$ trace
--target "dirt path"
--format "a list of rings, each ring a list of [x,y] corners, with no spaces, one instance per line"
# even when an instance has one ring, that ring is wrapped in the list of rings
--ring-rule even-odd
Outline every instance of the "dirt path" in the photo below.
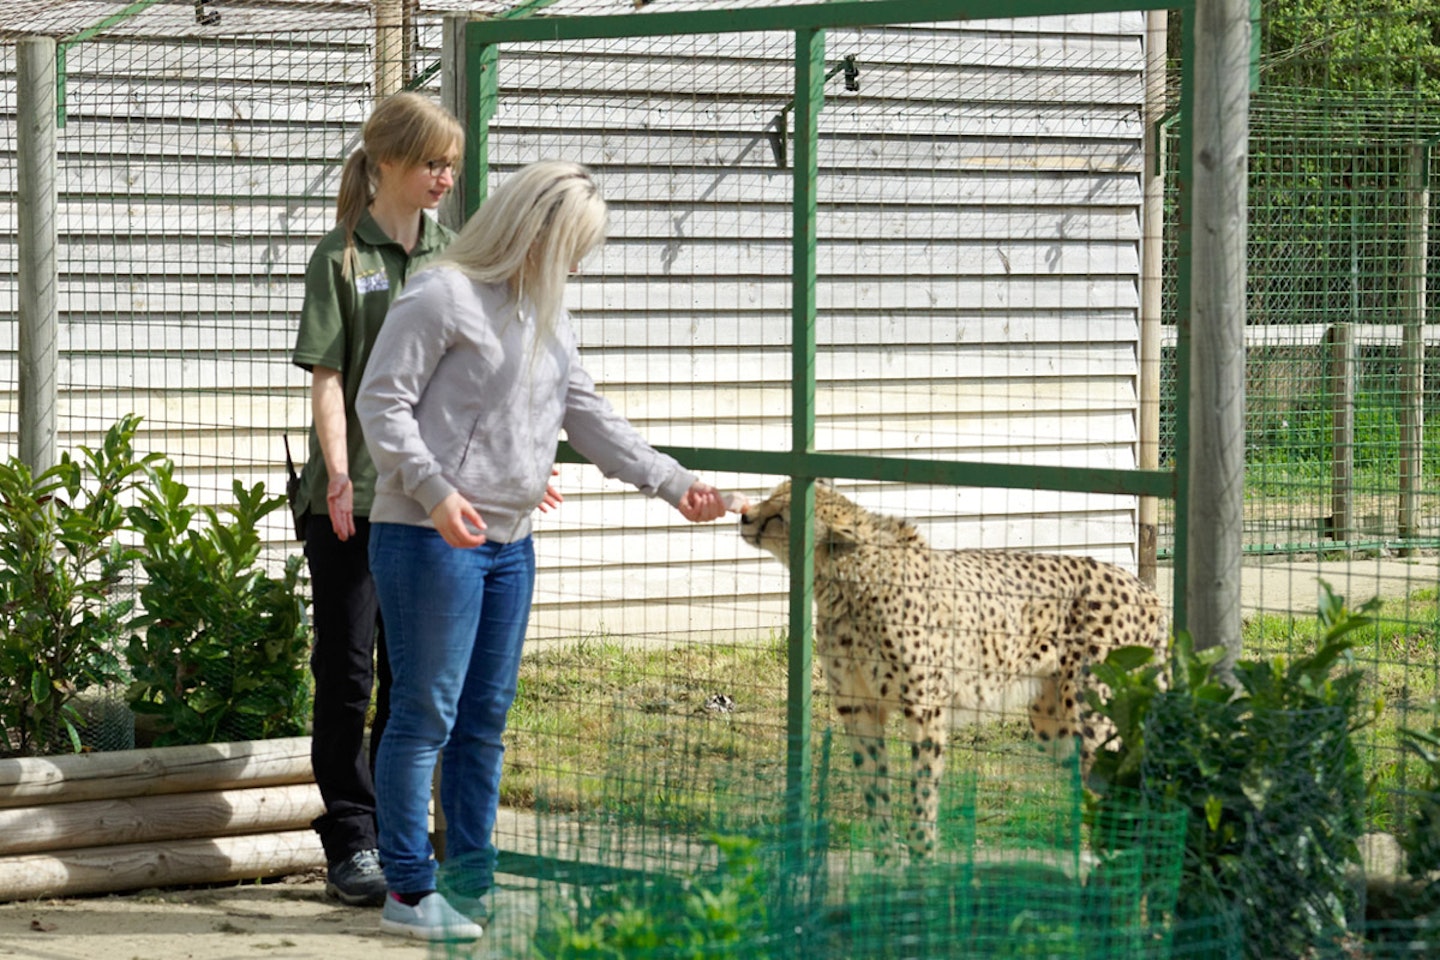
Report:
[[[311,960],[422,960],[432,955],[424,944],[379,934],[377,910],[345,907],[325,898],[319,874],[292,876],[271,883],[181,890],[152,890],[129,895],[48,899],[0,904],[0,958],[34,960],[291,960],[296,957]]]

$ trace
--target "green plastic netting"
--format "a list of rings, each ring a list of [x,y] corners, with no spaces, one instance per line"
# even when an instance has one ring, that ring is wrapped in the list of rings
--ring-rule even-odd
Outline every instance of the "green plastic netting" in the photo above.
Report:
[[[1008,750],[988,759],[982,773],[958,763],[941,785],[940,849],[926,862],[912,862],[897,843],[833,798],[847,796],[849,773],[829,769],[828,737],[821,740],[811,820],[801,827],[787,820],[783,789],[765,795],[708,788],[687,792],[663,760],[629,748],[611,752],[611,766],[594,801],[577,809],[570,790],[554,805],[539,795],[532,817],[533,857],[504,860],[489,900],[491,919],[484,945],[449,945],[443,955],[572,960],[579,958],[685,958],[695,960],[847,957],[895,960],[946,958],[1156,958],[1203,954],[1172,951],[1186,813],[1178,806],[1133,799],[1111,803],[1099,817],[1085,803],[1077,765],[1025,749]],[[1211,945],[1229,943],[1227,930],[1203,930]],[[731,783],[754,783],[738,774]]]

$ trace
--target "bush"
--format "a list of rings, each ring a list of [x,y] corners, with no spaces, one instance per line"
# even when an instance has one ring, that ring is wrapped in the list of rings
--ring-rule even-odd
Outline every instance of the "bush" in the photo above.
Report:
[[[610,886],[601,884],[574,887],[575,902],[549,910],[542,918],[529,953],[536,960],[623,960],[646,957],[674,960],[766,960],[769,927],[766,909],[767,871],[760,856],[760,842],[746,837],[714,835],[710,839],[719,852],[719,867],[713,873],[702,871],[683,881],[637,881]]]
[[[1091,780],[1102,796],[1119,788],[1135,788],[1147,795],[1177,801],[1191,810],[1177,915],[1181,922],[1240,909],[1245,952],[1252,957],[1301,956],[1316,946],[1338,944],[1347,937],[1347,918],[1358,913],[1357,894],[1346,873],[1359,859],[1357,841],[1362,829],[1367,787],[1353,735],[1378,716],[1378,705],[1362,697],[1363,674],[1349,663],[1350,632],[1367,624],[1378,600],[1351,611],[1324,583],[1325,596],[1319,614],[1324,633],[1314,654],[1285,660],[1239,660],[1229,681],[1219,670],[1223,649],[1196,652],[1188,635],[1176,635],[1168,670],[1150,662],[1149,652],[1136,647],[1114,652],[1094,673],[1111,690],[1108,698],[1090,694],[1091,707],[1112,720],[1117,729],[1113,750],[1098,753]]]
[[[156,742],[163,745],[277,737],[302,734],[309,705],[308,671],[309,633],[300,585],[301,555],[289,555],[280,578],[271,577],[258,562],[262,547],[257,525],[267,515],[287,505],[284,496],[266,497],[262,483],[247,489],[237,480],[232,484],[236,503],[222,509],[233,518],[227,523],[214,508],[186,506],[188,487],[174,479],[172,465],[164,460],[150,469],[151,485],[141,493],[141,504],[128,510],[130,521],[144,538],[140,563],[148,579],[140,593],[144,613],[131,621],[126,655],[133,677],[126,697],[137,714],[159,717],[162,733]],[[205,521],[192,530],[197,514]]]
[[[114,650],[134,603],[115,592],[139,555],[117,536],[127,527],[122,499],[137,486],[142,469],[157,459],[154,455],[136,458],[131,444],[140,419],[131,415],[111,426],[98,450],[80,447],[78,459],[64,453],[57,465],[36,476],[16,457],[0,465],[0,751],[23,754],[44,753],[64,747],[81,750],[77,695],[121,681],[124,672]]]

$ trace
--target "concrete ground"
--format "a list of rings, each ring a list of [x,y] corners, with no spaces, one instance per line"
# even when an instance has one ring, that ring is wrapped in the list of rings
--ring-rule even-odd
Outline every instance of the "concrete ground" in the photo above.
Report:
[[[1298,616],[1313,616],[1317,611],[1322,579],[1353,608],[1376,596],[1386,599],[1401,598],[1421,590],[1440,591],[1440,557],[1428,555],[1411,558],[1385,557],[1358,557],[1348,560],[1317,560],[1310,556],[1248,558],[1241,570],[1241,615],[1247,617],[1258,613],[1292,612]],[[1164,571],[1157,586],[1168,607],[1173,597],[1173,578],[1170,571]]]

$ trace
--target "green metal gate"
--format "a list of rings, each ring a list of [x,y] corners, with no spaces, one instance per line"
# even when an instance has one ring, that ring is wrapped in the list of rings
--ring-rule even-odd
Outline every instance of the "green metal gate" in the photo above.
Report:
[[[671,38],[680,46],[688,37],[782,32],[793,37],[793,95],[782,114],[793,137],[790,214],[793,275],[791,286],[791,439],[789,449],[671,445],[662,447],[692,469],[781,475],[793,478],[796,502],[804,510],[792,526],[788,648],[788,758],[786,766],[787,820],[802,835],[809,828],[814,769],[811,673],[814,484],[817,478],[1129,495],[1175,500],[1176,628],[1184,625],[1185,476],[1188,468],[1186,414],[1183,403],[1175,414],[1173,458],[1166,469],[1153,470],[1039,465],[825,452],[816,449],[817,196],[824,183],[819,167],[820,119],[826,106],[826,81],[844,68],[846,50],[827,51],[827,32],[847,28],[882,30],[889,26],[989,17],[1037,17],[1135,10],[1133,3],[1032,0],[961,7],[950,0],[870,0],[736,10],[647,11],[633,15],[547,15],[544,4],[530,4],[493,19],[472,19],[463,24],[464,80],[463,116],[470,131],[462,187],[466,212],[476,209],[486,193],[487,173],[497,165],[490,134],[492,121],[505,109],[500,80],[506,69],[508,48],[555,45],[557,57],[573,56],[586,43],[647,38]],[[1180,149],[1177,281],[1177,396],[1186,397],[1188,377],[1188,174],[1189,121],[1183,109],[1174,121]],[[605,103],[605,76],[593,81],[593,100]],[[1193,16],[1182,15],[1186,50],[1190,49]],[[562,444],[562,461],[583,462],[573,450]],[[1189,97],[1188,56],[1181,97]]]

